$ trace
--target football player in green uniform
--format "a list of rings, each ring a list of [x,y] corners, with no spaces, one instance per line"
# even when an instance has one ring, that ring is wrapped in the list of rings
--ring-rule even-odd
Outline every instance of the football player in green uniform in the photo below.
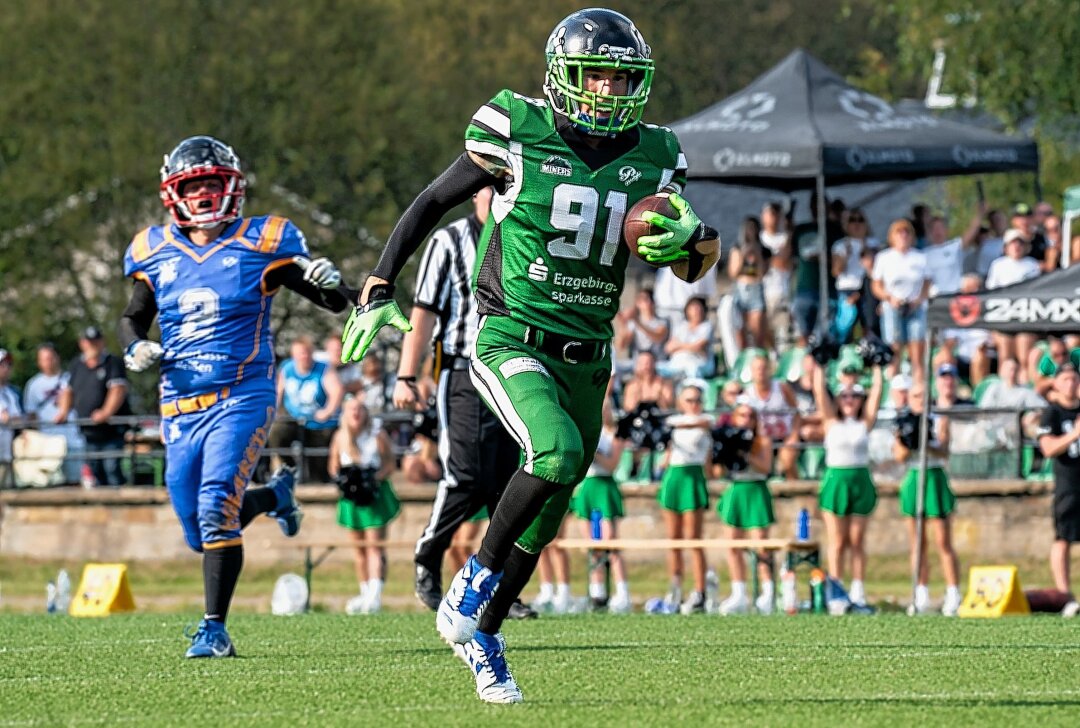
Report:
[[[405,332],[410,326],[393,299],[393,283],[407,259],[446,212],[489,184],[496,190],[477,252],[473,283],[481,320],[469,371],[480,395],[521,445],[526,461],[508,482],[480,549],[455,576],[436,616],[437,629],[476,675],[478,695],[487,702],[520,702],[523,698],[506,664],[501,625],[511,604],[528,582],[544,546],[556,536],[574,488],[589,468],[602,426],[602,405],[611,369],[610,341],[630,251],[621,238],[625,215],[635,202],[653,193],[668,191],[678,219],[647,212],[643,218],[666,232],[639,238],[637,254],[656,265],[680,263],[686,277],[700,278],[715,261],[716,235],[678,194],[685,182],[686,162],[673,132],[640,121],[655,72],[650,49],[631,20],[606,8],[574,12],[556,26],[547,43],[546,99],[534,99],[504,90],[477,110],[465,132],[465,153],[417,197],[398,222],[343,334],[343,360],[360,360],[380,328],[390,324]]]

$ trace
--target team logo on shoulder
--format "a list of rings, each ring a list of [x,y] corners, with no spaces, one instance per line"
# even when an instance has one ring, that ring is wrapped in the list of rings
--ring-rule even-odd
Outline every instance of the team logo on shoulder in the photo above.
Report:
[[[233,267],[239,263],[239,257],[230,255],[223,258],[222,262],[223,268],[229,268]]]
[[[177,266],[179,262],[177,258],[172,258],[162,262],[159,269],[158,283],[163,284],[167,284],[177,280]]]
[[[626,187],[641,179],[642,173],[632,166],[626,165],[619,169],[619,179]]]
[[[572,176],[572,167],[569,161],[563,157],[556,155],[551,155],[542,163],[540,168],[542,173],[550,174],[564,177],[568,177]]]
[[[535,261],[528,266],[528,277],[533,280],[540,282],[546,282],[548,278],[549,269],[545,264],[543,258],[539,257]]]

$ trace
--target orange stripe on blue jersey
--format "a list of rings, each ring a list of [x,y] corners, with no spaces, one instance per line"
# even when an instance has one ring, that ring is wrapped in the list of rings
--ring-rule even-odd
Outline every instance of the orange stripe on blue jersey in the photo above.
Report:
[[[151,255],[150,236],[151,228],[146,228],[138,233],[133,240],[131,246],[132,259],[136,262],[141,262],[146,260]]]
[[[295,265],[294,261],[290,258],[285,258],[273,261],[266,266],[262,272],[260,286],[264,295],[271,296],[277,293],[280,287],[276,287],[271,290],[267,288],[266,279],[268,273],[275,269],[290,265]]]
[[[155,290],[154,285],[150,277],[145,272],[141,271],[137,271],[132,274],[132,277],[138,280],[144,281],[152,291]]]
[[[254,330],[254,345],[251,353],[238,367],[235,381],[238,383],[243,381],[243,375],[245,367],[256,358],[259,352],[263,325],[266,318],[268,304],[272,299],[268,296],[264,295],[261,300],[261,309]]]
[[[258,247],[259,251],[265,253],[271,253],[275,252],[281,241],[284,234],[285,226],[288,221],[286,218],[274,216],[268,216],[265,221],[259,240]]]

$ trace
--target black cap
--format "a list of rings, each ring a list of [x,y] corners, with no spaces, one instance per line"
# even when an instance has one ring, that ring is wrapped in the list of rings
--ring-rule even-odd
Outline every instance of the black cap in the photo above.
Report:
[[[81,334],[81,338],[92,341],[99,340],[103,338],[102,332],[95,326],[91,325],[84,329]]]

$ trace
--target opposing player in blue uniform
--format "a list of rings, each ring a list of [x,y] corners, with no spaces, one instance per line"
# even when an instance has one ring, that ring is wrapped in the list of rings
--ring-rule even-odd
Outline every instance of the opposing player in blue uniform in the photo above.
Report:
[[[275,416],[274,349],[269,323],[273,295],[284,285],[320,306],[336,312],[343,311],[356,294],[341,283],[340,273],[328,258],[311,259],[303,233],[286,218],[270,216],[244,218],[245,179],[237,155],[225,143],[205,135],[185,139],[164,159],[160,197],[174,219],[171,225],[149,227],[136,235],[124,256],[125,274],[133,279],[133,293],[119,325],[127,368],[140,372],[160,360],[160,405],[166,456],[166,485],[189,547],[202,554],[206,610],[186,657],[223,657],[236,655],[224,623],[243,562],[242,528],[261,512],[276,517],[286,536],[296,535],[302,515],[293,493],[293,471],[279,470],[266,488],[246,490]],[[155,315],[161,327],[161,344],[147,339]]]

